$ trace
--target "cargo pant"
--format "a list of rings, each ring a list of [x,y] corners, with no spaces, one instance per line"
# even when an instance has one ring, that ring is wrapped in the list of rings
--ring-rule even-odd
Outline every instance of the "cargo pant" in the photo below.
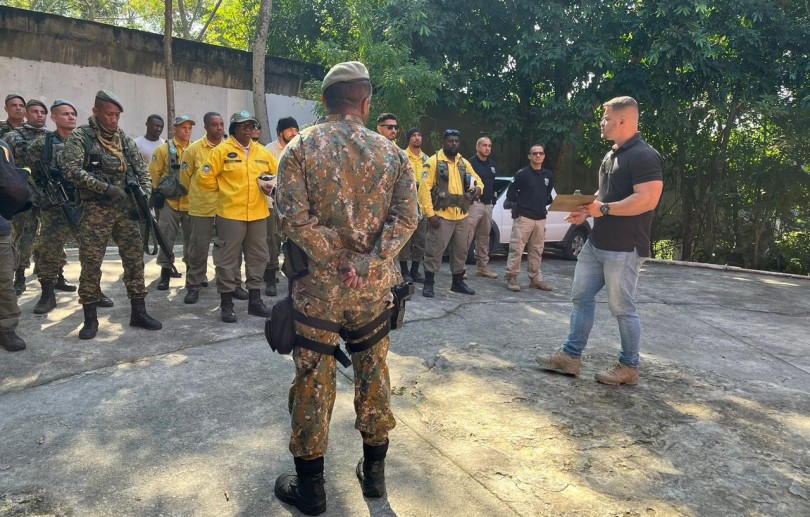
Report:
[[[475,254],[478,268],[484,268],[488,266],[489,260],[490,234],[492,223],[492,216],[493,206],[490,204],[485,204],[480,201],[476,201],[472,203],[468,215],[469,225],[466,250],[468,251],[474,239],[476,243]]]
[[[17,249],[19,257],[15,269],[19,268],[28,269],[31,264],[32,254],[39,224],[40,210],[38,206],[34,206],[29,210],[15,215],[12,221],[15,247]]]
[[[14,272],[19,258],[13,243],[13,237],[10,235],[4,235],[0,237],[0,333],[9,333],[15,330],[17,326],[21,312],[17,302],[17,298],[14,286]]]
[[[65,254],[64,247],[69,238],[73,237],[78,244],[80,240],[78,228],[70,225],[60,207],[54,207],[40,211],[40,231],[41,237],[36,241],[35,250],[37,258],[38,280],[56,283],[65,263]]]
[[[542,282],[541,264],[545,237],[545,219],[535,220],[520,216],[513,221],[512,230],[506,268],[506,278],[517,278],[520,272],[521,263],[523,251],[528,242],[528,256],[527,273],[532,283]]]
[[[401,251],[397,259],[399,261],[404,261],[423,262],[425,255],[425,250],[427,230],[427,219],[423,217],[419,221],[416,229]]]
[[[453,221],[439,217],[440,225],[436,230],[428,225],[426,244],[425,270],[435,274],[439,271],[444,251],[450,244],[450,260],[451,274],[463,273],[467,255],[467,247],[468,217]]]
[[[296,346],[293,351],[296,373],[289,394],[289,406],[292,428],[289,449],[293,456],[308,460],[324,456],[328,446],[329,425],[336,396],[336,382],[337,364],[334,356],[326,355]],[[387,443],[389,431],[397,425],[390,409],[390,379],[386,359],[391,339],[387,335],[371,348],[351,355],[354,380],[355,429],[359,430],[364,443],[371,446],[379,446]],[[305,315],[339,323],[350,330],[356,330],[374,319],[392,304],[392,296],[390,292],[375,303],[369,303],[355,309],[347,309],[337,304],[308,295],[300,286],[294,285],[293,300],[294,306]],[[321,343],[337,346],[342,342],[338,334],[312,328],[296,322],[296,331],[299,335]]]
[[[247,289],[261,289],[263,285],[263,276],[268,260],[267,237],[267,222],[263,219],[252,221],[240,221],[216,216],[216,227],[217,237],[214,244],[213,257],[216,271],[217,289],[219,293],[232,293],[238,285],[239,273],[241,266],[241,254],[244,252]]]
[[[215,217],[193,216],[189,216],[191,221],[191,235],[189,239],[187,265],[186,284],[186,288],[192,290],[199,290],[202,284],[207,278],[208,262],[209,250],[211,242],[216,232]],[[241,271],[241,259],[236,271],[236,284],[241,286],[242,282]]]
[[[191,234],[191,221],[188,212],[175,210],[168,203],[159,211],[158,228],[167,244],[170,249],[174,247],[178,231],[182,229],[183,237],[183,260],[188,270],[188,264],[189,242]],[[161,251],[158,252],[156,263],[163,268],[171,268],[173,262]]]
[[[146,297],[147,292],[144,278],[143,243],[137,220],[134,213],[124,209],[95,201],[86,201],[84,205],[80,221],[80,245],[79,254],[81,265],[81,273],[78,292],[80,304],[86,304],[98,301],[100,294],[101,268],[109,238],[117,245],[124,271],[123,279],[129,299]]]

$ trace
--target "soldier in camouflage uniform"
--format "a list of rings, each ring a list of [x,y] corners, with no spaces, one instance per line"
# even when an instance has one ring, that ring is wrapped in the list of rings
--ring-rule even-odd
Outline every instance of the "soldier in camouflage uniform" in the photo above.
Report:
[[[285,234],[307,254],[309,274],[293,282],[293,306],[308,317],[336,323],[349,333],[356,331],[364,336],[349,341],[357,349],[382,326],[373,323],[392,303],[391,287],[400,280],[393,261],[418,224],[415,177],[407,157],[393,142],[363,126],[369,112],[371,85],[366,67],[357,61],[334,66],[324,78],[322,89],[327,116],[292,140],[281,158],[276,201]],[[275,493],[282,500],[313,516],[326,510],[323,474],[323,459],[327,446],[329,424],[336,393],[336,357],[301,346],[302,339],[336,350],[341,341],[338,333],[314,328],[296,321],[297,344],[292,352],[297,372],[289,394],[292,426],[289,448],[294,457],[297,475],[282,475],[276,480]],[[356,427],[362,435],[364,456],[356,469],[365,496],[379,497],[385,494],[384,461],[388,446],[388,433],[396,424],[390,409],[390,384],[386,358],[390,341],[386,333],[374,346],[352,353],[355,384]]]
[[[65,261],[64,245],[72,237],[78,245],[79,240],[78,221],[69,221],[64,212],[68,210],[78,217],[79,209],[77,192],[71,183],[65,180],[62,168],[61,155],[65,142],[77,125],[77,113],[73,104],[66,100],[57,99],[51,107],[51,118],[57,127],[56,131],[37,136],[29,145],[26,154],[24,166],[29,168],[40,199],[40,234],[47,237],[36,240],[34,249],[37,260],[38,278],[42,288],[42,294],[33,311],[37,314],[46,314],[56,307],[54,288],[74,292],[76,287],[66,283],[62,271]],[[60,188],[64,192],[67,204],[65,209],[59,204],[60,200],[47,195],[48,190],[59,192]],[[102,293],[99,302],[100,307],[112,307],[114,302]]]
[[[144,278],[143,243],[138,224],[137,208],[125,190],[127,182],[136,182],[147,195],[151,192],[151,179],[136,145],[117,125],[123,110],[121,101],[112,93],[104,90],[97,92],[89,123],[74,130],[65,145],[62,155],[63,170],[67,179],[75,184],[79,190],[83,205],[80,226],[80,252],[81,272],[79,288],[79,297],[84,309],[84,324],[79,334],[80,339],[93,339],[98,331],[97,306],[100,296],[101,267],[107,244],[111,236],[118,248],[124,270],[123,278],[132,307],[130,325],[156,331],[162,327],[161,323],[147,314],[144,300],[147,293]]]
[[[6,95],[5,99],[4,108],[7,114],[7,119],[4,121],[0,121],[0,138],[16,127],[20,127],[24,124],[25,110],[25,100],[21,95],[14,93]]]
[[[34,205],[31,209],[19,214],[13,218],[14,241],[19,254],[19,259],[15,273],[15,289],[18,296],[26,290],[25,279],[25,271],[31,264],[31,257],[39,223],[39,201],[36,194],[33,199]],[[47,131],[45,125],[48,111],[44,103],[33,98],[26,103],[26,116],[27,122],[21,127],[14,128],[4,135],[3,139],[12,150],[16,163],[25,164],[27,148],[34,139]]]

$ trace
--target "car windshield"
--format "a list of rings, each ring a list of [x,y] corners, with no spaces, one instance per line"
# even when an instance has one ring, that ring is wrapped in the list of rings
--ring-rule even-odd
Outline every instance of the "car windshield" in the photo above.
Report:
[[[494,184],[494,196],[496,199],[500,197],[503,192],[507,189],[512,180],[511,178],[496,178]]]

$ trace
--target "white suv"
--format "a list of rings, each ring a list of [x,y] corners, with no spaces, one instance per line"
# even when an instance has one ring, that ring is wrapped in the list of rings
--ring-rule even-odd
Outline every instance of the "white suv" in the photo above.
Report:
[[[571,260],[575,260],[585,243],[591,231],[593,219],[589,218],[581,226],[574,225],[564,220],[568,212],[548,212],[546,222],[546,230],[545,241],[546,249],[555,248],[560,250],[564,258]],[[513,177],[496,177],[494,186],[496,201],[493,211],[493,224],[490,233],[490,255],[495,251],[504,247],[508,250],[512,227],[512,215],[510,210],[503,207],[506,196],[506,191],[513,181]],[[475,241],[468,252],[468,264],[475,264],[474,251]],[[552,191],[552,197],[556,197],[556,191]]]

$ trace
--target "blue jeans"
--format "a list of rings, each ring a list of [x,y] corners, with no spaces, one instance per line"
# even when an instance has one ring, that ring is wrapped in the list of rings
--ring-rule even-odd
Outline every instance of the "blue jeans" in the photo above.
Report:
[[[579,358],[587,343],[595,319],[596,295],[604,286],[607,290],[609,309],[618,322],[622,348],[619,360],[622,364],[638,368],[641,327],[635,304],[635,294],[640,268],[644,260],[637,252],[614,252],[597,249],[588,240],[579,255],[575,271],[572,292],[573,309],[570,318],[569,335],[563,347],[564,351],[573,357]]]

